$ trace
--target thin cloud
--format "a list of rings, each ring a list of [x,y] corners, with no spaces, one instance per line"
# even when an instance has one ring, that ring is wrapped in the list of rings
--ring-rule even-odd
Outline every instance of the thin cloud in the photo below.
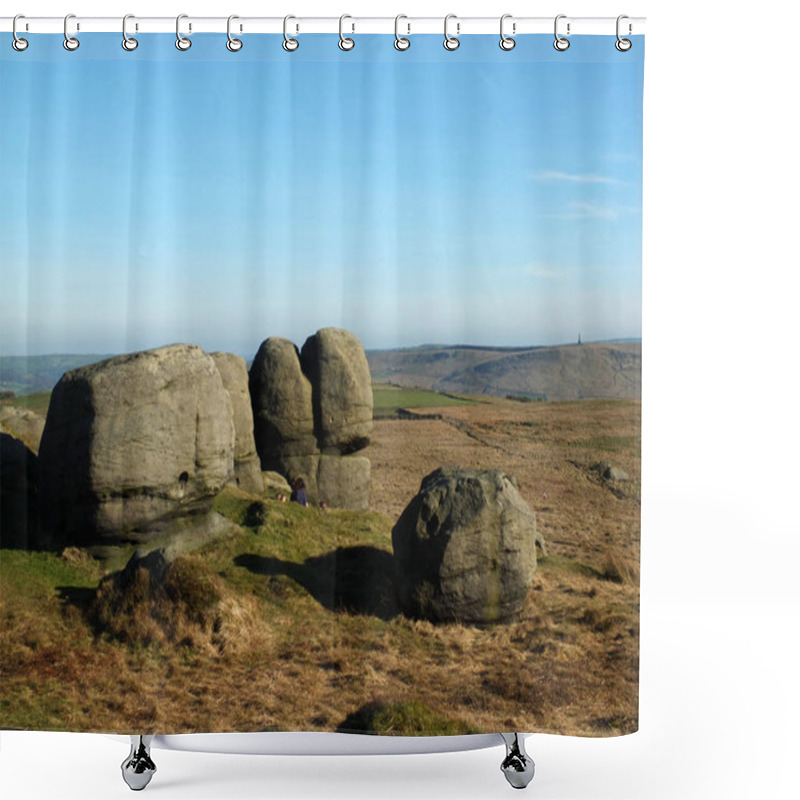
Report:
[[[558,171],[549,170],[540,172],[533,176],[533,180],[544,182],[557,182],[555,181],[588,184],[618,184],[622,181],[605,176],[593,174],[570,174]]]
[[[617,220],[621,215],[639,213],[640,209],[633,206],[624,206],[616,204],[598,204],[578,201],[569,203],[563,212],[546,214],[546,218],[561,219],[592,219]]]

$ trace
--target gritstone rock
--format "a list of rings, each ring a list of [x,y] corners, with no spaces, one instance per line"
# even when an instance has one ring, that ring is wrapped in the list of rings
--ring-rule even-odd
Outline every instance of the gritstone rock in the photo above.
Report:
[[[365,511],[369,509],[369,492],[371,465],[367,458],[355,455],[342,457],[327,455],[321,455],[319,460],[316,479],[317,502],[323,500],[331,507]]]
[[[283,473],[282,464],[284,457],[306,455],[316,451],[312,405],[312,389],[308,378],[303,374],[297,349],[293,343],[283,338],[271,337],[262,343],[251,365],[249,380],[255,429],[255,442],[263,470],[273,470]]]
[[[38,479],[37,456],[25,444],[6,433],[0,433],[0,544],[3,548],[28,549],[36,547],[38,535]]]
[[[229,395],[231,400],[235,433],[234,462],[234,480],[237,486],[244,491],[259,494],[265,489],[259,459],[255,449],[253,414],[248,385],[248,373],[244,359],[233,354],[216,352],[211,353],[222,379],[223,384]]]
[[[476,623],[508,622],[518,617],[530,589],[536,568],[536,527],[534,513],[518,492],[515,480],[498,470],[479,471],[452,467],[439,469],[424,478],[419,492],[404,511],[392,531],[399,602],[406,614],[431,620]]]
[[[372,427],[372,389],[369,369],[362,345],[352,333],[335,328],[325,328],[308,338],[300,354],[289,340],[274,337],[264,340],[250,369],[250,386],[255,426],[255,441],[263,469],[280,473],[291,483],[297,478],[303,478],[310,503],[315,504],[324,499],[329,506],[354,510],[366,510],[369,506],[370,465],[367,459],[349,455],[368,445]]]
[[[53,391],[39,453],[41,514],[42,527],[54,544],[110,544],[127,541],[147,542],[170,520],[209,513],[215,496],[232,477],[235,436],[231,401],[213,359],[196,346],[181,344],[120,356],[65,373]]]
[[[370,371],[362,345],[351,332],[335,328],[324,328],[307,339],[301,351],[301,360],[305,373],[309,376],[313,389],[314,423],[319,447],[323,453],[350,453],[365,448],[370,440],[373,418],[373,400]]]

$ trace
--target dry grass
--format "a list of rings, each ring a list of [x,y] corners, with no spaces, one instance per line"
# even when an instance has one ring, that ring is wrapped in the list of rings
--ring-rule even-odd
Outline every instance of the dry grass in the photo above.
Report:
[[[165,582],[154,587],[141,575],[125,589],[101,577],[98,567],[79,550],[57,555],[0,550],[0,723],[4,727],[106,731],[334,730],[373,727],[386,734],[502,730],[534,730],[586,735],[608,735],[636,730],[638,700],[638,404],[626,401],[553,404],[498,402],[443,410],[463,427],[447,422],[378,422],[369,455],[373,465],[373,505],[379,513],[327,512],[267,500],[252,514],[254,497],[226,489],[216,507],[241,526],[238,532],[174,563]],[[485,628],[409,620],[396,612],[391,593],[391,521],[413,495],[423,474],[443,463],[500,467],[516,474],[548,542],[549,556],[543,558],[520,620],[510,625]],[[594,479],[588,465],[609,458],[633,479],[614,488]],[[346,576],[362,574],[367,593],[342,590]],[[596,446],[610,440],[621,448],[613,454]]]

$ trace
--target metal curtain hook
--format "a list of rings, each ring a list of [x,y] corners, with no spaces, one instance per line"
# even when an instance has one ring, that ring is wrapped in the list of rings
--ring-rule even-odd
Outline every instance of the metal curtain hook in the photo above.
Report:
[[[628,15],[621,15],[617,18],[616,25],[616,34],[617,40],[615,44],[616,49],[621,52],[625,52],[631,49],[632,45],[631,40],[620,36],[620,24],[623,19],[629,19]],[[630,22],[628,26],[629,30],[629,36],[632,31],[632,27]]]
[[[504,23],[506,19],[512,19],[512,14],[504,14],[500,20],[500,38],[499,47],[505,51],[510,51],[515,47],[516,43],[515,39],[510,36],[506,36],[504,32]],[[515,25],[513,29],[515,32]]]
[[[135,18],[133,14],[128,14],[123,17],[122,26],[122,35],[123,37],[121,45],[126,51],[134,51],[138,46],[138,39],[127,36],[127,20]]]
[[[80,43],[77,38],[69,36],[68,29],[68,21],[72,18],[76,18],[76,14],[66,14],[64,21],[64,40],[63,45],[66,50],[73,51],[79,47]]]
[[[232,52],[237,52],[242,49],[243,44],[242,40],[232,36],[231,31],[231,21],[240,18],[236,15],[232,15],[228,17],[227,26],[227,36],[228,40],[226,44],[227,49]]]
[[[560,36],[558,30],[559,20],[567,18],[567,15],[561,14],[555,17],[554,30],[555,39],[554,44],[555,49],[562,52],[568,49],[570,45],[569,39]],[[570,24],[568,21],[567,26],[567,36],[570,32]]]
[[[399,23],[400,19],[407,19],[407,16],[400,14],[395,19],[395,38],[394,47],[399,51],[406,51],[411,45],[410,39],[399,35]],[[407,24],[408,28],[408,32],[410,35],[410,24]]]
[[[292,52],[298,49],[299,45],[299,40],[288,36],[288,21],[291,19],[297,19],[292,15],[288,15],[284,18],[283,27],[283,34],[284,40],[282,44],[284,50],[288,52]]]
[[[17,21],[26,17],[23,15],[19,14],[14,16],[12,24],[12,32],[13,36],[12,45],[15,50],[21,52],[28,48],[29,43],[26,39],[19,37],[17,33]]]
[[[182,36],[180,29],[180,23],[182,19],[188,18],[188,14],[179,14],[176,19],[176,48],[182,51],[186,51],[191,47],[192,43],[189,38]]]
[[[343,36],[343,23],[345,19],[352,19],[351,15],[345,14],[340,17],[339,24],[339,47],[344,51],[348,51],[353,49],[355,45],[354,39]]]
[[[444,41],[443,46],[450,51],[455,51],[460,46],[460,42],[458,38],[454,36],[450,36],[448,32],[448,23],[450,19],[456,19],[457,15],[453,14],[449,14],[445,17],[444,24]],[[457,33],[459,27],[457,24]]]

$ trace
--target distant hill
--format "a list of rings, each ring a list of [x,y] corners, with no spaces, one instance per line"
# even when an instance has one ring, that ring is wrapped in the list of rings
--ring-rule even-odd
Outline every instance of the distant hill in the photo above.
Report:
[[[51,391],[65,371],[105,359],[111,356],[98,354],[55,354],[35,356],[0,356],[0,391],[12,391],[17,395]]]
[[[569,400],[589,398],[638,398],[641,394],[641,340],[621,340],[617,341],[537,347],[496,347],[427,345],[413,348],[366,351],[373,381],[450,393],[517,397],[530,399]],[[65,371],[111,357],[107,354],[58,354],[37,356],[0,356],[0,390],[24,394],[51,391]]]
[[[519,397],[528,399],[569,400],[592,398],[637,398],[641,396],[641,341],[621,341],[520,348],[498,348],[467,346],[430,346],[394,350],[368,351],[367,356],[373,380],[377,382],[389,382],[405,387],[418,387],[447,393]]]

